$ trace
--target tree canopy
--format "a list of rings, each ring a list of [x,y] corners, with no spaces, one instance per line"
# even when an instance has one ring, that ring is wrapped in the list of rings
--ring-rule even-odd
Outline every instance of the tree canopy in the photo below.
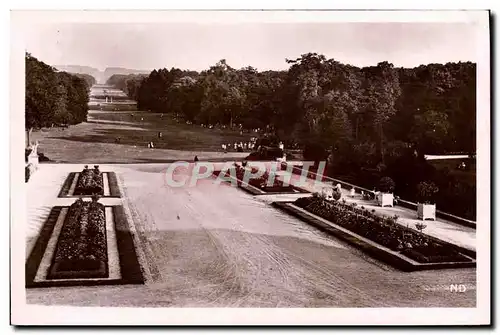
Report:
[[[88,105],[90,84],[96,81],[91,76],[70,74],[65,72],[59,72],[54,68],[38,60],[27,52],[25,56],[26,68],[25,120],[25,126],[26,130],[54,125],[71,124],[76,124],[86,120]]]
[[[107,82],[122,89],[133,99],[137,100],[139,109],[162,113],[171,113],[196,123],[222,124],[232,126],[241,124],[243,128],[272,128],[282,140],[306,145],[310,142],[324,146],[326,150],[338,155],[343,151],[349,152],[354,146],[373,145],[379,161],[384,161],[385,151],[396,142],[424,153],[475,152],[475,107],[476,65],[470,62],[422,65],[416,68],[397,68],[385,61],[373,66],[361,68],[341,63],[316,53],[307,53],[298,58],[285,60],[290,66],[287,71],[258,71],[250,66],[239,69],[232,68],[225,60],[221,60],[205,71],[200,72],[171,68],[155,69],[148,75],[114,75]]]

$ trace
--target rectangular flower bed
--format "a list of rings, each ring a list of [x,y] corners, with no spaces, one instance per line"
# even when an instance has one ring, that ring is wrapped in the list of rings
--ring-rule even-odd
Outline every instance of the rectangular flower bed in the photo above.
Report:
[[[298,208],[304,211],[303,213],[292,213],[307,221],[316,221],[310,222],[359,247],[377,258],[403,270],[410,270],[456,267],[464,267],[475,266],[475,253],[438,239],[405,227],[394,222],[394,218],[385,218],[363,209],[352,205],[336,201],[328,201],[319,196],[296,199],[292,206],[285,204],[277,205],[290,212],[294,212],[293,208]],[[334,225],[329,225],[318,221],[314,216],[321,218]]]
[[[98,195],[102,197],[121,197],[121,192],[118,183],[116,173],[112,172],[102,172],[95,168],[91,170],[85,167],[82,172],[71,172],[68,176],[63,184],[59,193],[59,197],[74,197]]]
[[[89,278],[105,278],[108,276],[107,255],[106,226],[104,205],[96,201],[87,202],[79,199],[71,205],[65,219],[58,241],[52,264],[47,276],[48,279]]]
[[[26,288],[39,287],[66,286],[142,284],[144,284],[144,279],[137,254],[133,236],[123,206],[105,206],[77,200],[71,207],[57,206],[52,209],[26,261]],[[97,226],[93,225],[89,222],[100,222]],[[87,238],[79,238],[85,234]]]
[[[74,193],[74,195],[94,195],[92,194],[102,195],[104,194],[103,175],[101,171],[97,168],[99,167],[95,165],[94,169],[88,169],[86,165],[80,174],[79,173]]]
[[[234,166],[237,183],[239,187],[254,195],[265,194],[282,194],[309,193],[308,191],[299,187],[290,184],[286,185],[276,176],[272,178],[267,170],[263,175],[259,177],[250,178],[246,184],[245,173],[247,171],[244,167],[237,165]],[[258,169],[252,166],[251,170],[252,174],[256,174]],[[214,175],[217,177],[223,172],[215,170]],[[226,170],[225,175],[226,178],[231,176],[230,172]],[[273,184],[269,185],[271,178]]]

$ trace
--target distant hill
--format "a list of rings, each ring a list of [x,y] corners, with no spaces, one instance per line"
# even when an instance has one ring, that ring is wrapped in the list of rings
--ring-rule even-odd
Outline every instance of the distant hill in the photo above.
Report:
[[[107,81],[112,75],[119,74],[123,75],[138,74],[145,74],[149,75],[151,71],[145,70],[141,70],[129,69],[117,67],[107,67],[103,73],[103,83]]]
[[[90,75],[96,79],[97,83],[104,84],[112,75],[117,74],[129,75],[130,74],[148,74],[152,71],[146,70],[142,70],[130,69],[118,67],[107,67],[104,71],[100,71],[99,69],[87,66],[73,65],[56,65],[54,66],[57,70],[71,73],[75,73],[86,74]]]

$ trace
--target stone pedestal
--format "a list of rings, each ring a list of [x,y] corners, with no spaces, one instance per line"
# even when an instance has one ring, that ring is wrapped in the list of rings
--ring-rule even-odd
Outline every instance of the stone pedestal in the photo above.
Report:
[[[428,219],[431,220],[435,220],[436,216],[436,208],[435,204],[423,204],[419,203],[417,207],[417,215],[419,219],[424,220]]]
[[[38,151],[38,145],[39,145],[38,141],[34,143],[36,144],[32,144],[31,147],[32,150],[28,157],[28,164],[33,164],[34,168],[36,168],[37,167],[39,162]]]
[[[393,201],[394,203],[394,197],[392,193],[379,193],[376,198],[377,200],[378,205],[382,207],[386,207],[387,206],[392,207],[394,206]]]

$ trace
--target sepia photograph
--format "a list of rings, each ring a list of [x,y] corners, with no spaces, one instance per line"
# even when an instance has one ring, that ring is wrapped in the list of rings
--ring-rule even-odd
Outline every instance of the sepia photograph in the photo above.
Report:
[[[490,193],[490,12],[476,11],[11,11],[11,300],[12,323],[17,325],[96,324],[128,325],[213,324],[486,325],[490,323],[491,222]],[[24,148],[24,174],[21,154]]]

